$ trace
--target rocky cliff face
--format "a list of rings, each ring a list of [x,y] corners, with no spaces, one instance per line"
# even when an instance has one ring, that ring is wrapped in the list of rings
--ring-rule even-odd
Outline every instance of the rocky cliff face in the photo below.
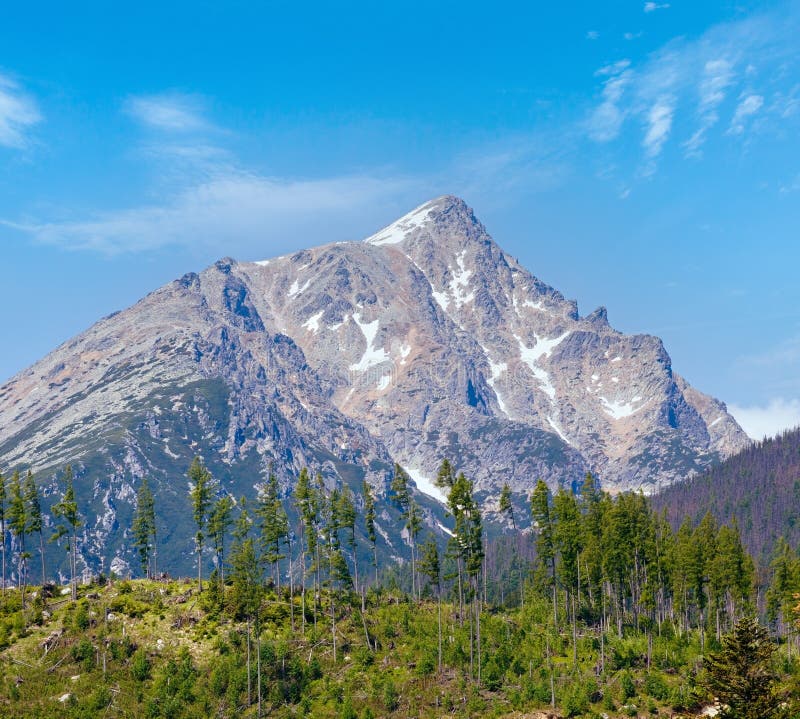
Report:
[[[305,464],[321,471],[329,485],[343,481],[356,490],[364,478],[383,496],[394,460],[404,465],[423,491],[435,495],[430,480],[445,456],[472,477],[490,515],[505,481],[521,502],[540,476],[553,486],[580,482],[585,471],[593,470],[608,490],[653,489],[687,476],[745,446],[747,438],[720,402],[700,393],[673,372],[669,356],[658,337],[622,335],[609,325],[604,307],[582,318],[575,304],[534,277],[496,245],[469,208],[458,198],[442,197],[422,206],[363,242],[332,244],[257,263],[222,260],[200,274],[190,274],[153,293],[131,308],[106,318],[0,388],[0,455],[4,466],[31,465],[45,477],[70,460],[78,465],[90,510],[99,512],[98,526],[86,527],[97,557],[123,565],[130,557],[126,529],[139,479],[148,474],[176,513],[186,500],[185,472],[194,453],[205,457],[226,492],[252,494],[272,463],[289,493],[293,477]],[[177,553],[189,559],[191,532],[177,525]],[[382,517],[386,551],[394,552],[389,524],[397,520],[388,504]],[[428,502],[429,521],[436,525],[436,502]]]

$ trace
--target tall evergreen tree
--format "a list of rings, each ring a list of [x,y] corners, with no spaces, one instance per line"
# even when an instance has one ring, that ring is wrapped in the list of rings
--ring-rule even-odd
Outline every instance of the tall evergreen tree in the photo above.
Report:
[[[6,543],[7,498],[7,488],[5,476],[0,471],[0,552],[2,556],[2,573],[0,580],[2,587],[2,593],[5,594],[6,584]]]
[[[537,572],[540,584],[550,589],[552,595],[554,626],[558,628],[557,597],[556,570],[556,557],[553,520],[551,512],[551,497],[549,488],[543,480],[539,479],[531,496],[531,514],[536,536],[536,552]]]
[[[481,682],[481,641],[480,624],[481,606],[478,583],[484,558],[484,551],[481,513],[474,499],[472,483],[462,473],[458,474],[448,496],[448,508],[454,519],[455,525],[453,533],[459,560],[469,584],[472,610],[470,617],[471,625],[474,620],[474,637],[477,648],[477,681]],[[470,642],[470,670],[474,675],[473,638],[471,631]]]
[[[441,567],[438,547],[435,541],[431,539],[423,545],[420,561],[420,571],[427,576],[436,593],[438,614],[438,656],[437,669],[441,674],[442,666],[442,610],[441,587]]]
[[[401,515],[404,522],[404,527],[408,532],[411,560],[412,597],[418,598],[418,592],[416,572],[416,535],[419,529],[420,521],[418,508],[412,498],[409,484],[410,478],[406,472],[399,464],[395,463],[394,468],[394,475],[390,486],[394,501],[401,511]]]
[[[219,587],[225,587],[225,540],[233,521],[232,514],[234,506],[233,498],[226,494],[214,501],[209,515],[208,524],[208,532],[214,550],[219,577]]]
[[[74,477],[72,467],[68,464],[65,469],[63,481],[64,485],[64,490],[61,500],[52,506],[53,517],[64,519],[64,523],[57,525],[55,533],[51,536],[50,541],[58,541],[65,535],[68,539],[67,549],[69,558],[71,582],[71,597],[73,601],[77,601],[77,531],[83,524],[79,513],[74,486]]]
[[[499,499],[499,507],[498,507],[500,514],[507,514],[510,518],[512,523],[512,527],[516,532],[516,525],[511,496],[511,492],[508,484],[504,482]]]
[[[553,502],[552,512],[554,525],[553,534],[553,546],[559,557],[559,579],[566,592],[566,604],[572,627],[573,641],[573,666],[577,666],[577,603],[580,592],[580,573],[579,560],[582,549],[582,519],[576,496],[562,488],[556,495]]]
[[[195,537],[198,571],[198,591],[202,593],[202,553],[212,500],[212,476],[208,469],[204,467],[199,457],[195,457],[188,471],[188,475],[190,483],[190,497],[192,504],[193,516],[197,529]]]
[[[273,471],[271,472],[260,496],[257,511],[261,534],[261,541],[264,552],[264,561],[272,566],[272,576],[276,587],[280,588],[280,562],[286,555],[281,552],[281,545],[288,541],[289,530],[288,523],[288,518],[280,498],[277,478]]]
[[[152,562],[155,550],[156,536],[155,511],[155,500],[146,478],[143,478],[137,494],[137,505],[132,524],[133,542],[138,554],[143,573],[149,578],[154,577],[155,571],[152,566]]]
[[[261,574],[261,558],[258,552],[256,542],[252,535],[252,521],[249,515],[245,498],[241,498],[239,505],[240,511],[234,527],[234,539],[230,554],[231,562],[231,578],[232,582],[231,599],[234,616],[247,621],[247,705],[252,706],[251,635],[251,629],[254,625],[257,639],[257,656],[259,664],[258,678],[260,687],[260,624],[262,593]],[[259,706],[261,698],[260,689],[258,694]]]
[[[19,471],[15,471],[12,476],[9,508],[8,512],[10,529],[16,540],[17,546],[17,573],[18,585],[21,589],[23,609],[25,606],[25,592],[27,576],[27,561],[29,557],[25,541],[28,533],[29,515],[20,478]]]
[[[316,627],[317,614],[318,572],[319,540],[318,536],[319,522],[319,502],[316,489],[313,485],[308,470],[304,467],[300,473],[295,489],[295,500],[302,525],[302,531],[301,536],[305,545],[301,549],[303,581],[302,583],[303,625],[305,627],[306,579],[309,573],[314,579],[314,623]]]
[[[376,518],[375,503],[371,488],[367,481],[363,479],[362,484],[362,492],[364,503],[364,516],[366,535],[372,546],[373,564],[375,575],[375,583],[377,586],[378,580],[377,541],[375,522]]]
[[[348,532],[347,540],[353,565],[353,579],[355,591],[359,592],[359,583],[358,562],[356,546],[356,535],[355,531],[356,525],[357,513],[352,493],[347,486],[343,486],[338,498],[338,508],[337,513],[339,526]]]
[[[35,534],[39,534],[39,548],[41,571],[41,584],[44,585],[46,581],[46,573],[43,530],[43,523],[40,496],[32,472],[28,470],[24,484],[24,497],[28,515],[27,533],[31,536]]]

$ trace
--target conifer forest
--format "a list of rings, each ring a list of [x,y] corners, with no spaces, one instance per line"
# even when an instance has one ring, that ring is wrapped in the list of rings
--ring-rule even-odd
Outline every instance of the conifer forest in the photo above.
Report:
[[[256,502],[226,495],[199,457],[188,468],[184,511],[194,524],[196,577],[174,578],[158,557],[159,535],[174,518],[163,515],[146,479],[139,484],[130,536],[140,566],[133,577],[79,577],[80,529],[89,518],[81,517],[72,468],[62,470],[60,495],[46,516],[33,474],[14,471],[0,480],[0,528],[3,537],[0,612],[0,715],[19,717],[337,717],[542,717],[695,716],[725,696],[722,711],[737,717],[795,716],[800,642],[797,635],[800,558],[787,541],[777,541],[770,564],[757,563],[744,546],[737,523],[719,523],[711,513],[673,525],[642,493],[607,494],[590,473],[576,490],[552,491],[540,480],[528,500],[532,529],[523,531],[507,484],[498,505],[505,529],[489,538],[471,480],[445,459],[435,481],[448,500],[447,542],[427,531],[407,473],[396,464],[387,499],[401,515],[404,555],[400,560],[377,552],[379,506],[371,486],[327,488],[321,477],[303,469],[290,496],[283,496],[274,473],[260,487]],[[47,544],[59,546],[66,583],[46,566]]]

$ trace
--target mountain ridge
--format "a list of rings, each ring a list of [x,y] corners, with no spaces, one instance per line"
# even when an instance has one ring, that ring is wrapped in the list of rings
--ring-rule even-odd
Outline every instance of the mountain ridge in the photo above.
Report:
[[[135,485],[147,474],[176,506],[190,458],[198,453],[214,466],[225,492],[252,496],[272,465],[288,498],[294,477],[306,464],[322,474],[329,487],[345,482],[355,491],[367,480],[388,508],[387,487],[395,460],[430,494],[438,462],[448,456],[473,479],[485,512],[494,519],[501,486],[507,481],[520,507],[540,476],[552,486],[574,485],[591,469],[611,492],[642,488],[649,492],[701,470],[749,443],[722,403],[699,392],[672,371],[670,358],[658,337],[623,334],[610,327],[604,307],[581,318],[576,303],[534,276],[496,244],[463,200],[445,195],[422,205],[364,241],[332,243],[253,263],[226,258],[159,288],[128,309],[106,317],[0,387],[0,455],[7,466],[31,465],[47,477],[46,490],[55,494],[54,469],[70,461],[83,467],[81,476],[103,521],[93,529],[99,554],[104,546],[122,561],[130,554],[123,518],[131,509]],[[392,509],[384,508],[385,550],[402,556],[403,546],[391,540]],[[427,500],[428,523],[435,528],[441,507]],[[183,531],[181,553],[191,556],[191,534]]]

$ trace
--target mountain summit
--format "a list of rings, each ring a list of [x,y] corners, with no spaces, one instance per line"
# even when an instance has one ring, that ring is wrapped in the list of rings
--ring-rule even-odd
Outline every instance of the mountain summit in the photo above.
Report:
[[[272,465],[289,493],[292,479],[305,464],[322,473],[328,483],[347,482],[355,489],[365,478],[384,496],[393,461],[405,466],[422,491],[436,495],[431,479],[445,456],[472,478],[485,509],[491,514],[504,481],[521,502],[541,476],[552,486],[579,483],[585,470],[594,471],[609,491],[641,488],[648,492],[701,470],[747,445],[748,439],[722,403],[692,388],[676,373],[658,337],[621,334],[609,325],[605,307],[581,318],[576,304],[532,275],[498,247],[463,200],[446,195],[426,203],[363,241],[331,244],[255,263],[223,259],[199,274],[191,273],[150,294],[133,307],[104,319],[0,387],[0,456],[6,466],[27,465],[46,475],[69,461],[78,465],[99,524],[87,529],[98,555],[126,561],[125,525],[140,477],[150,476],[170,506],[185,502],[185,471],[194,454],[202,455],[228,492],[250,495]],[[191,532],[187,533],[185,552],[191,554]]]

